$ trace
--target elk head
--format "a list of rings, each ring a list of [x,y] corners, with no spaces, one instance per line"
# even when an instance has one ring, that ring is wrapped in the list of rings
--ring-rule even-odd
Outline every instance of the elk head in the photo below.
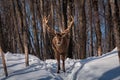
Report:
[[[63,40],[64,36],[60,33],[56,32],[58,33],[55,33],[54,39],[56,40],[56,45],[59,46],[63,43]]]
[[[48,21],[47,17],[45,17],[43,18],[43,22],[44,22],[48,32],[52,35],[53,35],[56,41],[56,45],[60,46],[63,41],[63,40],[67,35],[69,33],[74,21],[73,17],[71,15],[70,17],[70,22],[68,22],[68,28],[61,32],[57,32],[48,26]]]

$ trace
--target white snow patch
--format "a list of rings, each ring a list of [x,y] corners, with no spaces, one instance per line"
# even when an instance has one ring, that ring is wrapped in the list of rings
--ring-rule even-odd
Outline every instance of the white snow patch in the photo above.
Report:
[[[86,59],[82,60],[78,59],[73,59],[67,58],[65,61],[65,66],[66,70],[65,74],[61,69],[60,74],[58,74],[56,73],[57,67],[57,61],[52,59],[48,59],[44,61],[40,60],[36,57],[32,55],[29,55],[29,61],[30,65],[27,67],[25,67],[25,55],[23,54],[17,53],[13,53],[7,52],[5,55],[8,72],[9,76],[7,77],[5,77],[2,63],[1,56],[0,59],[0,80],[120,80],[120,66],[118,60],[117,48],[116,48],[112,51],[107,53],[102,55],[103,56],[97,57],[90,57]],[[62,70],[62,65],[61,67]],[[62,60],[61,63],[62,64]]]

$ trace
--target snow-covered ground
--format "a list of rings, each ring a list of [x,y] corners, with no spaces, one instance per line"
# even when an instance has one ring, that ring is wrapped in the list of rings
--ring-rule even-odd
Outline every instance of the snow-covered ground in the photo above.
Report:
[[[72,59],[67,58],[65,62],[66,69],[66,73],[65,73],[61,71],[59,75],[58,73],[57,75],[56,70],[57,65],[56,60],[49,59],[45,61],[42,61],[35,57],[36,56],[29,55],[30,59],[29,58],[30,64],[30,66],[26,67],[25,66],[25,61],[24,57],[26,57],[22,54],[13,54],[9,52],[8,52],[5,54],[7,66],[9,76],[7,77],[5,77],[3,68],[1,58],[0,56],[0,80],[120,80],[120,68],[119,64],[118,59],[117,49],[114,49],[114,50],[101,56],[102,57],[90,57],[86,59],[82,60],[78,60]]]

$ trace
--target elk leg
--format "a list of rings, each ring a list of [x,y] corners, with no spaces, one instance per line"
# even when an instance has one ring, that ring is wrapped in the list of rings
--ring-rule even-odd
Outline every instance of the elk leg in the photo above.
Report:
[[[57,55],[57,58],[56,56],[58,65],[57,68],[57,73],[59,73],[60,67],[60,55]]]
[[[65,56],[63,54],[61,57],[63,62],[62,65],[63,70],[65,73]]]

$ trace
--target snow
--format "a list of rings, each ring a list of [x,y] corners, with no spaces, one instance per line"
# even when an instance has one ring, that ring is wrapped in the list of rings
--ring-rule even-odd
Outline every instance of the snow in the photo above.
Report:
[[[57,65],[57,61],[52,59],[48,59],[45,61],[40,60],[36,57],[32,55],[29,55],[29,59],[30,65],[31,66],[25,67],[25,55],[23,54],[13,53],[7,52],[5,55],[8,72],[9,76],[7,77],[5,77],[2,63],[1,56],[0,57],[0,80],[120,80],[120,66],[118,60],[118,56],[116,47],[114,50],[103,55],[99,57],[90,57],[86,59],[82,60],[76,59],[78,60],[74,59],[67,58],[65,62],[66,70],[66,72],[65,73],[61,71],[60,72],[59,74],[56,73]]]

